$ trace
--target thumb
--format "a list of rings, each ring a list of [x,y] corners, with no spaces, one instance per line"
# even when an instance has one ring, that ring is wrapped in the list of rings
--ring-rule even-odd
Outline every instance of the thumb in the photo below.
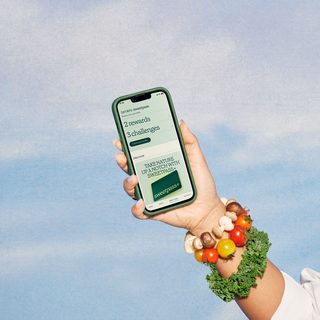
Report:
[[[189,129],[185,122],[181,120],[180,128],[183,138],[190,165],[191,165],[192,172],[199,192],[198,196],[202,191],[207,192],[210,190],[211,194],[216,194],[214,181],[213,179],[205,158],[202,152],[197,138]],[[206,184],[204,183],[206,180]]]
[[[197,138],[190,130],[186,124],[183,120],[181,120],[180,125],[180,129],[183,139],[185,146],[189,159],[194,157],[199,159],[200,160],[205,162],[204,156],[203,155]]]

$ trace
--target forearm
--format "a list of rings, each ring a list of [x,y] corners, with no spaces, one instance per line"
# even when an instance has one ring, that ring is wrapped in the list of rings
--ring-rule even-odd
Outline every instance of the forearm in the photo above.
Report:
[[[240,307],[250,320],[267,320],[271,319],[273,315],[276,311],[280,304],[282,297],[284,293],[285,283],[282,275],[279,269],[269,260],[268,260],[266,269],[263,278],[258,278],[256,282],[257,282],[258,286],[251,289],[250,295],[246,298],[242,298],[236,297],[236,301]]]
[[[217,194],[215,184],[196,138],[190,131],[184,122],[180,127],[197,188],[198,194],[196,201],[189,205],[164,213],[150,217],[144,214],[145,205],[142,201],[132,206],[132,212],[134,216],[140,219],[149,219],[158,220],[177,227],[181,227],[187,229],[196,237],[201,237],[202,233],[207,232],[212,232],[212,228],[219,226],[220,218],[224,216],[226,212],[226,207],[220,200]],[[250,289],[251,283],[247,283],[246,293],[250,290],[249,296],[245,298],[236,298],[237,302],[247,316],[251,319],[270,319],[279,305],[284,291],[284,281],[281,273],[271,262],[267,262],[267,267],[263,278],[255,280],[258,286]],[[238,247],[234,257],[228,261],[221,259],[215,264],[222,277],[229,277],[233,272],[237,273],[239,264],[242,258],[241,255],[244,251],[244,247]],[[136,175],[133,179],[125,180],[124,187],[127,193],[132,197],[138,181]],[[118,164],[124,171],[128,171],[126,156],[117,155],[117,160]],[[117,140],[115,144],[121,152],[122,150],[121,141]],[[229,234],[225,232],[222,238],[228,238]],[[266,261],[265,257],[263,267],[265,267]],[[220,239],[220,235],[216,238]]]
[[[239,306],[250,320],[270,320],[280,304],[284,291],[285,283],[282,275],[279,269],[268,260],[266,263],[267,266],[264,272],[264,276],[262,278],[258,277],[256,281],[257,285],[256,287],[251,287],[250,294],[246,298],[242,298],[236,295],[235,294],[235,299]],[[238,273],[238,267],[242,260],[242,255],[246,250],[246,246],[238,246],[236,251],[231,259],[227,259],[219,258],[215,265],[218,271],[222,277],[230,277],[234,273]],[[218,220],[225,212],[225,205],[217,206],[215,212],[212,212],[212,217]],[[218,221],[206,221],[207,225],[213,226],[214,225],[218,225]],[[229,237],[229,233],[225,232],[223,237],[228,238]]]
[[[256,282],[258,286],[252,288],[249,296],[245,298],[236,297],[235,299],[239,306],[249,319],[254,320],[270,320],[280,304],[284,291],[284,287],[285,285],[283,277],[279,269],[268,260],[266,269],[263,278],[258,278]],[[216,262],[216,267],[222,277],[229,277],[233,272],[238,272],[238,266],[242,260],[241,256],[245,250],[244,247],[238,247],[234,258],[228,260],[220,259]]]

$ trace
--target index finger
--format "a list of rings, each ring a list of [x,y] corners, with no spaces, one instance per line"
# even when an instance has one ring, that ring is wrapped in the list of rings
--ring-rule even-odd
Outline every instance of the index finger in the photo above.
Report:
[[[118,150],[123,151],[122,143],[121,143],[120,139],[115,139],[114,138],[113,143],[118,149]]]

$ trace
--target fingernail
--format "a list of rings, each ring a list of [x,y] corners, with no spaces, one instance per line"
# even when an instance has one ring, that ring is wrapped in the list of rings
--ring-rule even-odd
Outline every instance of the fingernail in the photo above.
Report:
[[[117,139],[115,139],[112,141],[115,146],[116,146],[116,143]]]
[[[188,125],[184,122],[185,121],[181,119],[180,121],[180,125],[184,124],[187,128],[189,128]]]
[[[143,200],[141,199],[140,199],[136,202],[135,207],[138,207],[142,204]]]
[[[134,178],[134,175],[131,175],[131,176],[127,178],[127,180],[130,184],[133,180]]]

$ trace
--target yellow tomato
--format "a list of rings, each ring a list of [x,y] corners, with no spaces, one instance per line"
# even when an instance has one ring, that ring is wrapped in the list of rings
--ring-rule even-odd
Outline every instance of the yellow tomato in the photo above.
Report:
[[[234,242],[232,240],[228,239],[223,239],[218,242],[217,248],[219,255],[223,258],[227,258],[231,256],[236,250],[236,246]]]

